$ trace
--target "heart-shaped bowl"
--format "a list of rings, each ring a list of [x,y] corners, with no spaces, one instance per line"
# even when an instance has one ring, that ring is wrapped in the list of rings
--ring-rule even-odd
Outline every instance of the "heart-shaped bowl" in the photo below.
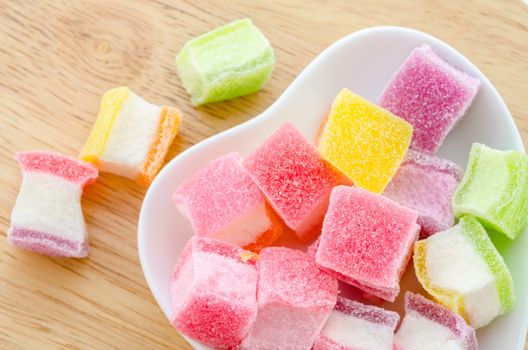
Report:
[[[172,193],[180,183],[212,159],[232,151],[238,151],[242,156],[246,155],[286,121],[291,122],[310,139],[314,140],[323,116],[329,109],[334,98],[341,89],[345,87],[375,102],[388,81],[412,50],[423,43],[427,43],[442,57],[460,69],[480,79],[482,84],[478,94],[467,114],[448,136],[438,155],[465,166],[472,142],[481,142],[495,148],[524,151],[522,142],[511,115],[499,94],[482,72],[460,53],[439,39],[415,30],[398,27],[373,27],[350,34],[328,48],[310,63],[273,105],[260,115],[245,123],[216,135],[190,148],[170,161],[157,176],[147,192],[140,213],[138,229],[138,245],[141,264],[150,289],[165,315],[170,318],[171,309],[169,288],[172,270],[188,239],[192,236],[193,232],[187,219],[178,212],[172,201]],[[528,275],[525,270],[528,266],[528,236],[526,232],[514,241],[509,241],[500,237],[492,237],[503,256],[512,273],[517,295],[517,305],[513,311],[497,319],[477,332],[480,349],[485,350],[507,349],[512,350],[523,350],[528,318]],[[403,278],[401,295],[394,304],[386,303],[382,306],[401,311],[402,296],[405,290],[419,290],[411,267]],[[185,338],[197,349],[208,349],[201,343]]]

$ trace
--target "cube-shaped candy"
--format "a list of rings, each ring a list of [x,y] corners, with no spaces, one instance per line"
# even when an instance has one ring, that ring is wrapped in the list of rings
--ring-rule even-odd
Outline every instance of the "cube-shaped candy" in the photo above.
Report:
[[[281,247],[270,247],[262,249],[259,262],[260,276],[258,286],[258,309],[257,318],[245,340],[241,343],[241,348],[247,350],[290,349],[307,350],[311,349],[315,339],[321,330],[336,303],[338,290],[338,284],[336,280],[318,268],[312,258],[300,251]]]
[[[86,227],[81,206],[81,198],[84,186],[95,181],[98,175],[97,169],[91,164],[57,153],[43,151],[17,152],[16,158],[20,166],[23,178],[19,193],[11,215],[11,225],[7,232],[8,240],[16,246],[51,256],[76,257],[85,257],[89,250]]]
[[[333,102],[329,116],[322,133],[318,149],[323,158],[349,178],[355,185],[377,193],[381,193],[395,174],[403,159],[411,140],[413,130],[411,125],[403,120],[346,89],[343,89]]]
[[[230,23],[202,35],[187,42],[176,57],[176,67],[183,85],[192,98],[193,105],[197,105],[229,99],[258,91],[268,80],[273,70],[275,61],[273,49],[266,38],[250,19],[242,19]]]
[[[193,236],[187,244],[176,265],[171,282],[171,301],[172,313],[171,322],[177,330],[211,347],[224,349],[236,346],[246,335],[251,325],[255,321],[257,310],[256,294],[258,278],[258,270],[255,263],[257,255],[231,244],[204,237]]]
[[[528,159],[525,154],[515,151],[501,151],[493,149],[481,144],[475,143],[471,150],[467,167],[462,180],[454,195],[453,208],[456,216],[469,215],[476,217],[485,227],[502,233],[511,239],[515,239],[522,231],[528,221]]]
[[[421,285],[439,302],[461,316],[475,328],[484,327],[496,317],[512,309],[515,303],[514,289],[511,275],[501,256],[495,248],[481,224],[471,216],[463,216],[458,224],[449,230],[437,233],[424,240],[419,241],[415,244],[414,255],[415,272]]]
[[[436,232],[446,230],[454,225],[454,217],[452,206],[452,200],[454,192],[462,176],[462,171],[455,163],[415,151],[409,150],[405,159],[398,171],[383,194],[402,205],[418,211],[418,223],[421,227],[421,236],[426,237]]]
[[[196,235],[209,237],[229,242],[248,249],[258,251],[263,247],[271,244],[282,232],[282,225],[272,208],[268,206],[262,193],[241,164],[241,156],[237,153],[231,153],[212,161],[181,184],[174,194],[173,199],[180,209],[189,219]]]
[[[180,112],[173,107],[152,105],[126,87],[119,87],[107,91],[102,98],[98,116],[91,132],[79,156],[82,160],[94,163],[101,171],[108,172],[130,178],[143,185],[148,185],[162,166],[167,151],[178,131],[181,120]]]
[[[296,234],[301,241],[307,241],[317,233],[328,205],[328,200],[331,190],[341,180],[341,175],[337,172],[319,156],[316,150],[293,125],[286,123],[280,128],[267,140],[256,149],[244,160],[243,164],[277,213]]]
[[[324,220],[318,248],[315,255],[316,263],[321,267],[333,274],[342,281],[355,286],[370,294],[390,301],[394,301],[399,292],[399,282],[410,257],[413,246],[419,234],[419,227],[416,223],[417,215],[415,211],[404,207],[383,196],[356,187],[338,186],[332,192],[329,207]]]
[[[312,350],[392,350],[394,332],[399,320],[399,315],[395,312],[386,310],[378,307],[367,305],[338,296],[337,304],[331,313],[320,334],[314,344]]]
[[[466,323],[464,319],[444,307],[426,299],[420,295],[407,292],[405,296],[405,316],[399,329],[394,338],[394,350],[415,350],[419,349],[436,350],[456,349],[459,350],[478,350],[478,344],[474,329]]]
[[[455,68],[438,56],[428,45],[424,44],[412,51],[410,55],[396,73],[386,87],[379,100],[379,105],[411,123],[414,128],[414,132],[411,147],[425,153],[434,154],[438,149],[453,126],[465,113],[471,104],[480,86],[479,80]]]

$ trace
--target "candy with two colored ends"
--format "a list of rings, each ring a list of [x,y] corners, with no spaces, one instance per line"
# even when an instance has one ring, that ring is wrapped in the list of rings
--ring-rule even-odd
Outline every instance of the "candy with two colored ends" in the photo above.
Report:
[[[416,224],[417,213],[381,195],[372,193],[357,187],[338,186],[333,189],[328,210],[324,219],[320,241],[315,254],[315,260],[318,265],[344,282],[357,287],[370,294],[389,301],[394,301],[399,292],[399,282],[411,255],[413,246],[418,236],[420,227]]]
[[[389,183],[403,160],[412,137],[413,129],[409,123],[398,117],[366,100],[347,89],[342,89],[333,102],[329,116],[323,129],[318,148],[319,153],[326,160],[351,180],[357,186],[368,190],[372,192],[381,193]]]
[[[180,112],[176,108],[165,106],[157,106],[146,101],[126,87],[119,87],[107,91],[102,98],[98,116],[91,132],[79,156],[82,160],[94,163],[101,171],[108,172],[130,178],[143,185],[148,185],[160,169],[169,147],[178,131],[181,120]]]
[[[307,350],[311,349],[315,339],[321,330],[336,303],[338,290],[337,280],[318,268],[312,258],[300,251],[282,247],[270,247],[262,249],[259,262],[260,276],[258,286],[258,309],[257,318],[248,335],[241,345],[241,349],[250,350],[285,349]]]
[[[174,193],[173,198],[180,209],[189,219],[196,235],[213,238],[229,242],[256,251],[271,244],[282,232],[282,226],[280,220],[266,202],[263,195],[257,186],[241,165],[241,156],[237,153],[231,153],[213,160],[182,183]]]
[[[98,175],[97,169],[91,164],[58,153],[43,151],[17,152],[16,158],[20,166],[23,178],[19,193],[11,215],[11,225],[7,233],[8,240],[16,246],[51,256],[74,257],[86,257],[89,249],[86,227],[81,206],[81,198],[84,186],[95,181]]]
[[[528,159],[525,154],[515,151],[502,151],[493,149],[475,142],[472,147],[464,176],[454,195],[453,208],[456,216],[470,215],[475,217],[487,228],[501,233],[514,240],[522,231],[528,221]]]
[[[427,299],[420,295],[407,292],[405,296],[405,315],[399,329],[394,338],[394,350],[478,350],[478,344],[474,329],[466,323],[464,319],[452,312],[448,309]]]
[[[258,277],[258,270],[255,263],[257,255],[231,244],[203,237],[193,236],[187,244],[176,265],[171,281],[171,303],[172,313],[171,322],[175,328],[184,334],[214,348],[229,348],[237,345],[246,335],[251,325],[255,321],[257,310],[256,292]]]
[[[439,232],[424,240],[419,241],[415,244],[414,255],[414,264],[416,275],[420,283],[437,301],[463,317],[470,324],[475,328],[483,327],[492,321],[496,317],[507,312],[512,309],[515,303],[515,298],[512,277],[503,259],[492,243],[482,225],[475,218],[468,216],[463,216],[457,225],[446,231]]]
[[[392,350],[394,332],[399,320],[399,316],[396,312],[390,311],[374,306],[367,305],[341,297],[338,297],[336,305],[316,340],[312,349],[319,350]]]
[[[436,232],[446,230],[454,225],[454,216],[452,208],[452,202],[453,194],[462,176],[462,171],[455,163],[415,151],[409,150],[404,161],[389,185],[385,190],[383,194],[402,205],[417,211],[419,215],[417,221],[421,228],[421,236],[426,237]]]
[[[320,157],[315,148],[292,124],[286,123],[277,130],[262,144],[253,151],[242,163],[266,197],[276,212],[295,233],[301,241],[307,241],[319,232],[320,226],[328,205],[328,200],[331,190],[339,181],[342,177],[335,170]]]
[[[222,26],[189,41],[183,47],[176,57],[176,67],[182,83],[186,90],[191,96],[193,105],[198,105],[235,98],[258,91],[267,82],[274,68],[275,58],[273,50],[268,40],[250,19],[241,19]]]
[[[438,56],[428,45],[424,44],[413,51],[390,81],[379,99],[379,105],[406,120],[414,127],[413,138],[411,144],[411,148],[430,154],[435,154],[447,135],[459,119],[463,116],[477,94],[480,84],[478,79],[458,70]]]

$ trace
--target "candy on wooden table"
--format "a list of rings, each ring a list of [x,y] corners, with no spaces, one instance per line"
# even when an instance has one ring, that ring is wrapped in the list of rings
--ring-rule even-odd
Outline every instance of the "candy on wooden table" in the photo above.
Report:
[[[407,292],[405,296],[405,316],[399,329],[394,338],[394,350],[419,350],[423,349],[432,350],[478,350],[478,345],[475,330],[465,322],[465,320],[448,309],[427,299],[420,295]]]
[[[410,209],[406,208],[383,196],[356,187],[338,186],[332,191],[329,207],[324,219],[319,245],[315,255],[316,263],[342,281],[355,286],[370,294],[390,301],[394,301],[399,292],[399,282],[411,255],[413,246],[418,236],[419,227],[416,223],[417,213]]]
[[[227,348],[235,346],[245,337],[251,325],[255,320],[257,312],[256,292],[258,279],[258,270],[256,266],[257,255],[234,245],[205,237],[193,236],[188,242],[175,267],[171,282],[171,301],[172,313],[171,322],[177,330],[209,346],[217,348]]]
[[[277,213],[296,234],[300,240],[307,241],[317,233],[328,205],[328,198],[333,187],[339,182],[341,175],[322,159],[316,150],[292,124],[286,123],[262,144],[258,147],[244,160],[243,164]]]
[[[258,286],[258,309],[257,318],[241,345],[241,349],[252,350],[283,349],[309,350],[335,305],[337,299],[338,287],[337,280],[318,268],[313,259],[303,252],[283,247],[269,247],[262,250],[259,262],[260,276]]]
[[[94,163],[102,171],[112,173],[130,178],[143,185],[148,185],[152,180],[161,167],[169,147],[178,131],[181,120],[180,112],[176,108],[165,106],[156,106],[146,101],[126,87],[120,87],[109,90],[103,95],[100,106],[99,113],[90,135],[79,156],[82,160]]]
[[[394,332],[399,320],[399,315],[395,312],[386,310],[378,307],[367,305],[338,296],[337,302],[322,330],[314,344],[312,350],[392,350]]]
[[[471,104],[478,91],[480,84],[479,80],[455,68],[437,55],[428,45],[425,44],[413,50],[385,88],[379,100],[379,105],[411,123],[414,128],[414,132],[411,147],[425,153],[434,154],[438,149],[453,126],[465,113]]]
[[[415,151],[409,150],[405,159],[398,171],[383,194],[402,205],[417,211],[419,215],[417,221],[421,228],[421,237],[426,237],[436,232],[446,230],[454,225],[454,217],[452,206],[453,194],[462,176],[462,171],[455,163]]]
[[[23,178],[19,193],[11,215],[11,225],[7,233],[8,240],[16,246],[51,256],[76,257],[84,257],[88,255],[88,238],[81,206],[81,198],[84,186],[95,181],[98,175],[97,169],[91,164],[57,153],[44,151],[17,152],[16,158],[20,166]]]
[[[181,184],[175,192],[173,198],[180,209],[189,219],[196,235],[209,237],[229,242],[256,251],[271,244],[282,232],[282,226],[280,220],[266,202],[262,193],[241,164],[241,156],[237,153],[230,153],[212,161]]]
[[[379,193],[384,190],[397,170],[404,157],[410,142],[413,130],[411,125],[403,120],[346,89],[342,89],[333,102],[329,116],[322,133],[319,144],[318,149],[323,158],[344,174],[357,186]]]
[[[258,91],[267,82],[274,68],[275,60],[273,49],[264,35],[253,23],[250,19],[241,19],[222,26],[189,41],[183,47],[176,57],[176,67],[183,85],[192,98],[192,105],[199,105],[238,97]]]
[[[515,303],[515,298],[512,277],[503,259],[492,243],[482,225],[475,218],[468,216],[460,217],[459,223],[449,230],[436,233],[425,240],[418,241],[415,245],[414,254],[414,261],[415,271],[420,283],[436,300],[464,318],[470,324],[475,328],[484,327],[496,317],[507,312],[512,309]]]
[[[528,221],[528,159],[525,154],[515,151],[502,151],[493,149],[475,142],[472,147],[464,176],[454,195],[453,208],[456,216],[469,215],[476,217],[485,227],[501,233],[514,240],[522,231]]]

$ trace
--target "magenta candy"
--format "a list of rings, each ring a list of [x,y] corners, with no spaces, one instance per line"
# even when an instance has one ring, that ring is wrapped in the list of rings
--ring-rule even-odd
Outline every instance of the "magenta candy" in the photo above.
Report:
[[[419,227],[416,223],[417,213],[381,195],[375,194],[359,188],[344,186],[336,186],[332,192],[329,207],[324,220],[318,248],[315,255],[316,263],[322,268],[331,273],[344,282],[357,287],[370,294],[389,301],[394,301],[399,292],[399,281],[404,271],[410,257],[414,243],[418,237]]]
[[[379,105],[411,123],[414,129],[411,147],[424,153],[435,154],[454,125],[465,113],[470,106],[478,91],[480,84],[479,80],[457,69],[438,56],[428,45],[425,44],[413,50],[385,88],[379,100]]]
[[[402,205],[417,211],[419,215],[417,221],[421,228],[421,236],[426,237],[437,232],[446,230],[454,225],[454,216],[452,208],[452,200],[454,192],[462,176],[462,171],[455,163],[415,151],[409,151],[398,171],[383,194]]]
[[[309,350],[335,305],[337,299],[338,287],[337,280],[318,268],[312,258],[300,251],[281,247],[271,247],[262,249],[259,262],[260,275],[258,287],[258,309],[257,318],[247,337],[242,343],[241,348],[246,350],[287,349]]]

